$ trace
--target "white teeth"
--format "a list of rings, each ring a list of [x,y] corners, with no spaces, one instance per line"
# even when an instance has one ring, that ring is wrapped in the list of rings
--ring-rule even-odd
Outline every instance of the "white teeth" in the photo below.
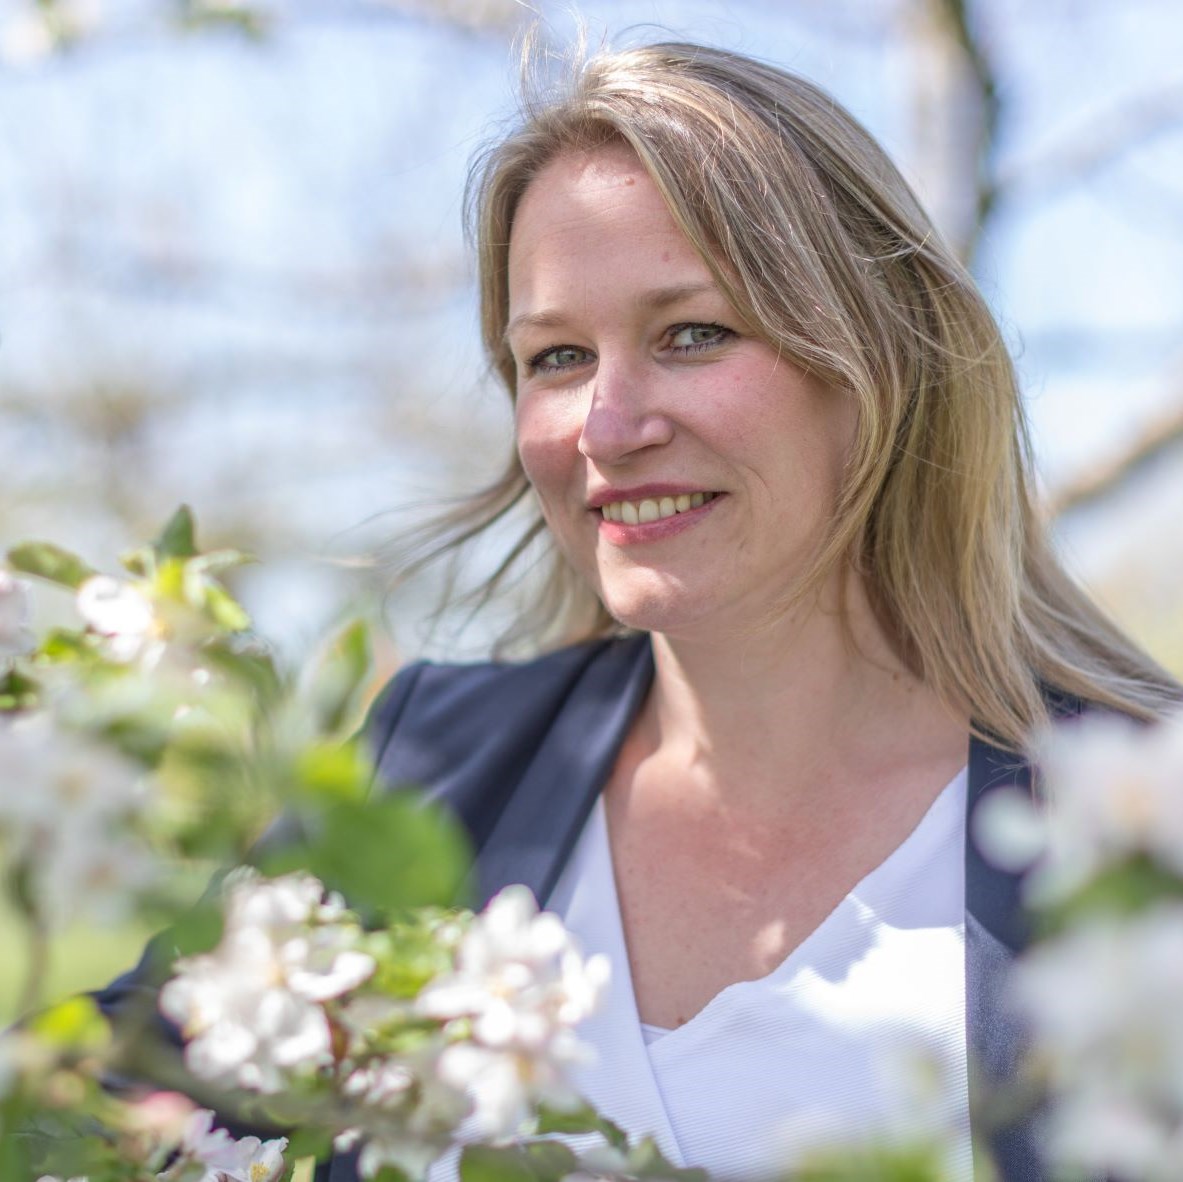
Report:
[[[666,518],[695,509],[714,499],[717,494],[713,492],[698,492],[691,494],[681,494],[676,497],[665,496],[658,499],[647,498],[637,502],[627,501],[612,502],[601,506],[601,513],[604,520],[619,522],[630,525],[643,524]]]

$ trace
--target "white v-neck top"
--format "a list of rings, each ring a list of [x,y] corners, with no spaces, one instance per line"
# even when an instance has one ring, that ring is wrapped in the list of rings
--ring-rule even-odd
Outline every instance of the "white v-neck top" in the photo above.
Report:
[[[927,1131],[952,1138],[946,1177],[951,1182],[972,1182],[965,1027],[964,916],[964,842],[966,775],[964,769],[939,795],[915,829],[883,863],[873,869],[781,965],[766,977],[729,985],[681,1028],[665,1032],[640,1025],[629,972],[603,803],[598,800],[547,907],[561,915],[587,954],[605,953],[614,971],[604,1004],[580,1029],[597,1053],[596,1062],[582,1069],[574,1082],[598,1109],[633,1135],[652,1134],[672,1163],[706,1168],[713,1178],[750,1181],[784,1173],[808,1148],[836,1140],[899,1139]]]

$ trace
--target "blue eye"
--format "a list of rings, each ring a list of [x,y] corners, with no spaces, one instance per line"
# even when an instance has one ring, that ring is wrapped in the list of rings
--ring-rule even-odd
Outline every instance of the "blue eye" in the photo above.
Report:
[[[707,323],[687,323],[670,328],[669,347],[681,352],[697,352],[717,346],[734,335],[733,331],[719,324]]]
[[[584,363],[590,355],[587,350],[574,346],[556,346],[547,349],[537,354],[525,362],[525,369],[529,372],[559,372]]]

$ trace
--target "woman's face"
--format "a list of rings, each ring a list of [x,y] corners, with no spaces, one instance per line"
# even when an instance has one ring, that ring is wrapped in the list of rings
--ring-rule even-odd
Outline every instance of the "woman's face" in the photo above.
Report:
[[[703,627],[744,629],[768,618],[807,566],[832,514],[855,424],[852,401],[816,383],[753,333],[718,290],[709,270],[673,220],[657,190],[631,149],[614,147],[554,159],[531,183],[518,206],[509,246],[509,341],[517,366],[516,430],[520,457],[556,541],[617,620],[640,629],[680,636]]]

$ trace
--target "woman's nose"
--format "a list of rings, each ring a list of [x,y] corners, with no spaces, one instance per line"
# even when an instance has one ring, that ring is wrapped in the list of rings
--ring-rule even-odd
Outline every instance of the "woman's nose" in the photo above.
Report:
[[[580,453],[590,460],[604,464],[618,463],[640,450],[668,443],[673,436],[673,423],[661,407],[650,380],[636,369],[606,366],[602,356],[591,384],[591,394],[578,444]]]

